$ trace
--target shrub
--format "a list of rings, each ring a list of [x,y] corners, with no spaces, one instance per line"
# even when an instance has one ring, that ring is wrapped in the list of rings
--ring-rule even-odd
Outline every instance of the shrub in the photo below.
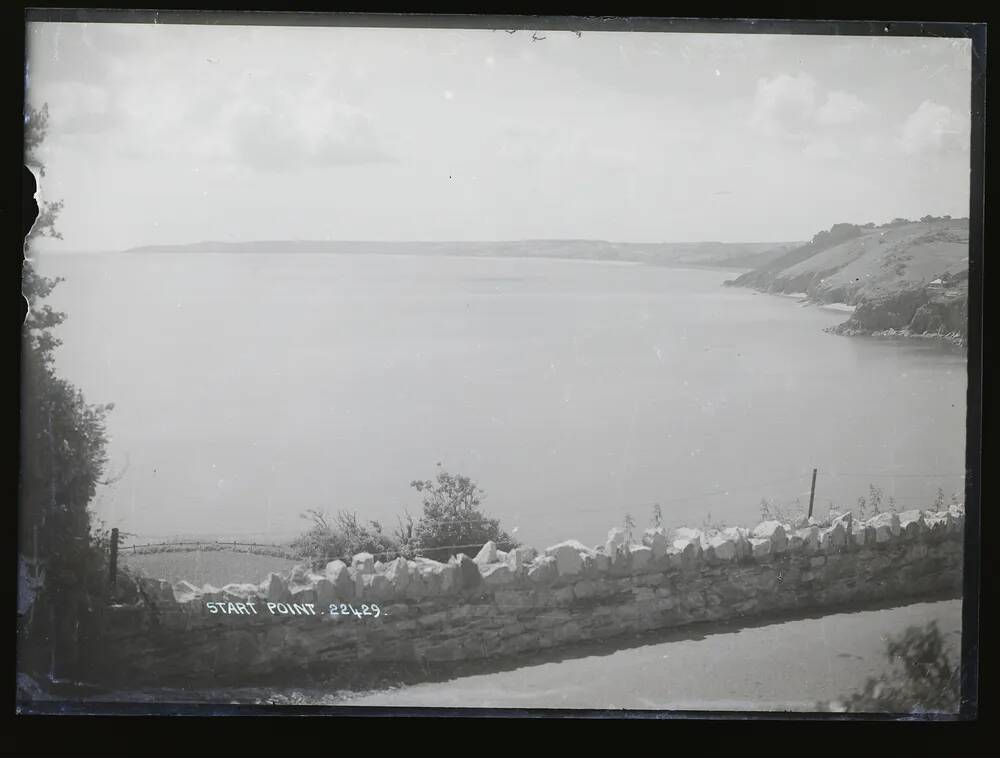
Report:
[[[631,513],[626,513],[624,519],[624,528],[626,544],[629,545],[633,544],[633,532],[635,527],[635,523]]]
[[[60,342],[54,331],[67,317],[43,302],[62,279],[45,278],[34,269],[29,256],[23,264],[22,291],[28,303],[22,334],[21,373],[21,452],[19,506],[19,568],[22,583],[36,590],[25,594],[18,613],[18,663],[21,673],[54,677],[81,675],[89,659],[84,650],[98,637],[98,616],[109,598],[107,563],[107,533],[95,527],[90,507],[106,465],[105,419],[112,406],[88,404],[79,389],[56,374],[53,355]],[[36,153],[47,132],[48,110],[28,110],[25,125],[25,161],[45,175]],[[62,202],[43,202],[26,234],[26,250],[40,237],[62,238],[54,225]],[[25,166],[26,179],[35,180]]]
[[[657,503],[652,506],[652,512],[651,523],[654,528],[662,528],[663,518],[661,505]]]
[[[934,621],[923,627],[911,626],[900,636],[887,642],[886,654],[892,665],[891,672],[876,678],[869,678],[862,690],[844,698],[838,703],[820,703],[820,709],[853,712],[903,713],[956,713],[960,702],[960,666],[953,662],[946,648],[944,638]]]
[[[709,512],[703,521],[701,526],[701,530],[705,535],[710,537],[715,535],[727,528],[727,524],[723,521],[713,519],[711,513]]]
[[[410,485],[422,495],[423,513],[415,525],[410,519],[409,537],[403,548],[435,560],[445,561],[457,553],[476,554],[487,541],[494,541],[499,549],[509,551],[520,544],[500,528],[498,520],[486,516],[480,509],[485,494],[469,477],[451,474],[438,464],[440,470],[434,480],[414,480]],[[407,528],[401,525],[401,532]]]
[[[791,510],[787,510],[782,506],[766,498],[762,498],[760,504],[760,517],[762,521],[778,521],[782,523],[791,523],[804,514],[802,504],[797,500],[794,502],[795,508]]]
[[[291,546],[295,558],[310,561],[314,567],[320,567],[333,560],[340,559],[348,560],[357,553],[368,552],[383,560],[393,559],[399,552],[399,543],[384,532],[378,521],[369,521],[367,525],[360,523],[356,513],[340,510],[330,523],[325,513],[315,510],[309,510],[301,516],[313,522],[308,530],[293,541]]]

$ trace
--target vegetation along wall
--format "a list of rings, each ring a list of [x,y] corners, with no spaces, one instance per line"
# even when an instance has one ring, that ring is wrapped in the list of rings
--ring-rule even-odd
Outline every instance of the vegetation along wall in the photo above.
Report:
[[[605,545],[594,549],[570,540],[538,552],[522,547],[505,554],[489,542],[475,558],[462,555],[445,564],[423,559],[376,563],[370,554],[355,555],[351,565],[333,560],[320,575],[300,566],[286,575],[272,574],[261,584],[231,584],[222,588],[140,579],[136,600],[113,607],[98,667],[132,683],[164,683],[175,680],[236,681],[330,664],[334,669],[379,662],[422,663],[472,660],[535,651],[565,644],[710,621],[764,618],[771,614],[819,609],[961,591],[964,507],[953,505],[948,510],[881,513],[862,523],[848,513],[824,524],[800,521],[795,526],[767,520],[751,530],[735,527],[709,535],[693,529],[648,529],[640,544],[627,544],[622,530],[612,529]]]

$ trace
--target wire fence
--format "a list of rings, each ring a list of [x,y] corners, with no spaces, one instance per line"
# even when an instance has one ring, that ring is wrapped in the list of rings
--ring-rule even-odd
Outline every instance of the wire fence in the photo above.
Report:
[[[218,550],[228,550],[297,560],[303,557],[289,542],[283,543],[238,539],[242,536],[266,533],[259,530],[254,532],[231,532],[234,540],[179,539],[140,543],[134,542],[117,546],[121,553],[137,555],[164,552],[188,552]],[[610,516],[630,512],[629,509],[647,508],[726,495],[738,494],[797,481],[805,483],[811,470],[792,475],[744,485],[737,488],[716,488],[705,491],[622,506],[601,505],[588,508],[579,508],[546,515],[563,519],[578,514],[606,513]],[[893,479],[965,479],[966,472],[934,473],[911,473],[890,471],[874,472],[835,471],[816,469],[817,475],[830,478],[859,478],[872,480]],[[482,548],[480,543],[421,547],[405,546],[370,554],[377,558],[399,555],[405,553],[411,555],[449,550],[469,550]],[[482,518],[478,519],[456,519],[422,520],[424,524],[438,527],[495,524],[498,519]],[[809,492],[803,492],[800,496],[793,498],[763,498],[765,506],[777,509],[802,506],[802,498]],[[885,500],[910,503],[927,502],[927,496],[911,495],[897,495],[890,493]],[[353,556],[345,556],[339,559],[350,563]],[[123,533],[122,536],[135,538],[139,535]]]

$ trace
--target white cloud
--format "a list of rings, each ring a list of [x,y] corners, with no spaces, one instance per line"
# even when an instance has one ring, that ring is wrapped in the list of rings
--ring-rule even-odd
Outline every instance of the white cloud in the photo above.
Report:
[[[947,106],[925,100],[904,122],[898,144],[905,153],[910,154],[933,152],[948,152],[968,149],[970,123],[968,117],[958,113]]]
[[[214,163],[268,172],[296,171],[302,169],[381,162],[392,159],[368,113],[338,97],[326,79],[291,81],[265,75],[247,75],[235,82],[209,66],[196,88],[163,82],[153,89],[131,81],[117,88],[125,123],[122,128],[103,136],[100,143],[113,146],[116,151],[131,158]]]
[[[823,160],[837,160],[845,157],[846,153],[838,146],[836,142],[828,138],[824,138],[808,143],[803,150],[803,154],[807,157]]]
[[[45,91],[50,112],[50,124],[58,124],[58,133],[64,135],[82,135],[99,134],[122,123],[125,117],[117,102],[105,87],[76,82],[59,82],[49,86]]]
[[[799,140],[805,140],[827,128],[850,125],[856,122],[871,109],[859,98],[851,93],[837,90],[826,93],[825,98],[817,81],[807,74],[790,75],[782,74],[771,79],[759,79],[751,109],[750,124],[760,132],[768,136]],[[818,143],[814,139],[810,144],[812,152],[830,153],[831,142],[823,137]]]
[[[825,104],[819,110],[817,116],[819,122],[824,125],[845,125],[855,122],[869,110],[868,106],[858,97],[850,93],[839,91],[833,91],[828,94]]]
[[[359,164],[385,161],[390,158],[377,136],[371,120],[360,109],[328,99],[305,100],[279,96],[268,102],[244,102],[230,111],[222,121],[221,127],[229,139],[230,155],[237,164],[267,171],[288,171],[326,166]]]
[[[795,135],[811,127],[817,106],[817,83],[811,76],[804,74],[793,76],[782,74],[770,79],[759,79],[750,118],[751,125],[763,133],[773,136],[784,136]]]

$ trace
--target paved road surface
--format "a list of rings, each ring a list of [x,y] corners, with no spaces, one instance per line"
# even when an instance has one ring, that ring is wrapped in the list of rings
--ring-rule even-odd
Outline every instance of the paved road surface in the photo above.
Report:
[[[863,686],[866,678],[886,670],[885,638],[901,633],[907,626],[937,620],[940,630],[954,645],[953,652],[957,661],[961,634],[961,600],[950,600],[915,604],[888,609],[839,614],[739,629],[725,629],[696,638],[659,642],[603,654],[534,665],[503,672],[469,676],[444,682],[423,684],[326,703],[363,706],[440,707],[757,710],[815,710],[816,702],[834,700]]]
[[[583,644],[514,659],[502,670],[486,671],[485,664],[454,678],[374,692],[346,694],[318,681],[294,686],[193,689],[156,688],[84,696],[89,702],[176,703],[200,702],[351,706],[696,710],[815,710],[817,702],[833,701],[862,687],[867,679],[888,669],[884,641],[909,627],[936,620],[957,661],[961,638],[961,600],[940,600],[894,607],[744,626],[722,624],[669,630],[615,641]]]

